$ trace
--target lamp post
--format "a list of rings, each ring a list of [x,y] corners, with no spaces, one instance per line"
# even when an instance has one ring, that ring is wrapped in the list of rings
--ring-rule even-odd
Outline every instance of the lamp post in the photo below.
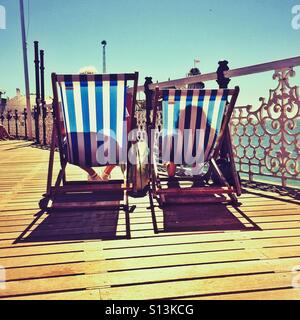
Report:
[[[103,47],[103,74],[106,74],[106,49],[107,43],[104,39],[101,43],[101,44]]]
[[[200,70],[196,67],[196,64],[200,63],[200,60],[196,60],[195,58],[194,63],[194,68],[191,69],[188,74],[188,77],[192,77],[194,76],[201,75],[201,74]],[[188,88],[191,89],[203,89],[205,88],[205,84],[202,82],[198,82],[200,83],[196,83],[188,85]]]
[[[7,99],[3,98],[2,99],[2,95],[5,95],[6,93],[6,92],[0,89],[0,112],[4,112],[6,105]]]
[[[27,48],[25,28],[24,6],[23,0],[19,0],[20,10],[21,25],[22,39],[23,51],[24,71],[25,84],[26,92],[26,107],[28,116],[27,121],[28,121],[27,125],[28,129],[28,138],[32,140],[32,131],[31,114],[30,95],[29,80],[28,65],[27,52]]]
[[[40,142],[40,132],[39,128],[40,110],[40,75],[39,71],[40,66],[39,53],[39,43],[38,41],[34,41],[34,46],[35,58],[34,62],[35,66],[35,70],[36,90],[36,105],[34,109],[35,129],[35,133],[36,143],[39,144]]]
[[[6,92],[1,90],[0,88],[0,99],[2,98],[2,94],[3,96]]]

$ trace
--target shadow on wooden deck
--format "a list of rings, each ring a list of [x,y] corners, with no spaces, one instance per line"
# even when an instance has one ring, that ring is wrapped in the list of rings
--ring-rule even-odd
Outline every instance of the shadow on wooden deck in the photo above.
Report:
[[[52,209],[48,212],[40,211],[35,215],[35,219],[26,228],[15,241],[14,244],[23,243],[61,241],[102,240],[117,240],[126,239],[127,230],[130,230],[129,219],[126,219],[126,213],[121,210],[112,210],[80,209],[69,211],[65,211]],[[156,218],[153,218],[153,230],[155,233],[182,232],[197,232],[243,231],[262,230],[240,209],[235,207],[235,213],[229,210],[226,205],[219,204],[199,205],[169,206],[163,209],[163,228],[158,229]]]
[[[121,210],[108,210],[104,211],[96,210],[81,210],[64,211],[60,210],[52,210],[48,212],[39,211],[36,215],[32,223],[26,227],[26,228],[15,241],[15,244],[22,243],[62,241],[91,240],[118,240],[126,238],[126,231],[129,226],[126,225],[125,212]],[[43,217],[47,214],[46,218]]]
[[[276,195],[293,198],[289,200],[284,200],[285,202],[298,204],[300,203],[296,200],[300,200],[300,189],[288,187],[285,187],[273,185],[256,182],[243,181],[243,187],[251,189],[251,191],[247,191],[252,194],[256,194],[255,190],[256,190],[273,193],[275,195],[271,196],[265,195],[263,197],[276,199]],[[295,201],[291,200],[293,199],[297,201]]]
[[[162,209],[163,213],[163,228],[159,229],[157,226],[156,217],[153,217],[153,222],[155,233],[172,232],[204,232],[237,231],[255,231],[262,230],[239,208],[235,207],[235,214],[233,214],[232,210],[229,210],[226,205],[220,204],[187,205],[175,206],[168,206]]]

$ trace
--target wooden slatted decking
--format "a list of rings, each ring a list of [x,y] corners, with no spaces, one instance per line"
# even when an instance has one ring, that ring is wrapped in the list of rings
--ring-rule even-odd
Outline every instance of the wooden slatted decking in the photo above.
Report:
[[[138,206],[130,218],[131,240],[124,239],[126,228],[125,218],[123,212],[78,211],[44,214],[39,214],[38,202],[44,192],[48,158],[48,151],[37,149],[22,141],[0,141],[0,264],[6,268],[6,289],[0,291],[1,298],[6,299],[220,299],[300,299],[300,289],[293,288],[292,282],[298,274],[291,271],[300,264],[300,214],[299,199],[251,188],[241,198],[242,206],[238,208],[219,206],[188,206],[169,209],[165,212],[158,210],[156,217],[161,233],[154,235],[148,199],[132,199],[130,203]],[[69,174],[77,178],[83,174],[76,168],[72,168]]]

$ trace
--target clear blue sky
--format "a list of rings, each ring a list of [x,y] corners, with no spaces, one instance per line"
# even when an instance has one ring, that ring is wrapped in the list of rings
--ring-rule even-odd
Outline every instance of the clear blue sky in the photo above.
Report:
[[[102,68],[102,61],[100,43],[103,39],[107,40],[108,72],[129,72],[137,70],[141,73],[140,82],[143,83],[145,76],[150,75],[158,81],[183,77],[192,66],[194,58],[201,58],[200,68],[203,73],[215,71],[219,60],[228,59],[232,68],[286,58],[300,55],[300,30],[296,31],[291,28],[291,10],[293,5],[300,4],[300,0],[162,0],[24,0],[27,21],[29,18],[28,47],[31,87],[31,92],[35,91],[34,85],[33,40],[39,40],[41,48],[45,49],[47,94],[51,94],[50,79],[51,72],[64,73],[76,73],[81,66],[94,65],[100,72]],[[19,0],[0,0],[0,5],[5,6],[7,13],[7,30],[0,30],[0,88],[5,89],[10,97],[15,96],[15,88],[19,86],[24,93],[22,50],[19,17]],[[242,103],[254,103],[260,95],[268,95],[268,89],[274,86],[270,74],[234,79],[232,85],[240,84],[242,91]],[[30,2],[29,17],[27,10],[28,1]]]

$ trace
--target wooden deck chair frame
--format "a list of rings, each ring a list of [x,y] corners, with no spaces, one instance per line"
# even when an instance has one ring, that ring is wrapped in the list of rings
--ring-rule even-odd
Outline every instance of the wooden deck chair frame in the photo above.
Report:
[[[232,147],[232,143],[230,135],[229,124],[240,90],[238,86],[234,89],[228,90],[228,97],[232,99],[227,103],[220,132],[218,137],[216,143],[212,158],[209,162],[208,177],[213,172],[218,179],[221,186],[213,186],[182,188],[172,188],[162,189],[162,182],[166,182],[169,178],[160,178],[158,172],[156,163],[151,158],[150,187],[150,191],[149,193],[151,208],[154,208],[154,204],[153,200],[156,199],[161,207],[173,203],[166,200],[168,196],[176,196],[177,198],[176,204],[189,204],[189,201],[187,197],[195,197],[199,196],[199,199],[196,199],[190,203],[213,203],[228,202],[234,204],[238,204],[238,197],[242,194],[240,180],[235,165]],[[228,182],[217,163],[217,162],[223,143],[227,143],[228,153],[228,158],[230,165],[231,174],[234,182],[232,185]],[[155,97],[153,101],[153,116],[152,123],[148,130],[155,129],[157,117],[157,113],[159,108],[159,101],[162,96],[162,91],[157,88],[155,92]],[[177,181],[186,181],[192,179],[188,177],[186,178],[178,178]],[[229,195],[229,200],[224,199],[223,195]],[[219,195],[221,197],[212,197],[215,195]],[[152,214],[156,215],[153,211]]]
[[[114,201],[97,201],[78,203],[71,203],[61,204],[58,206],[52,206],[52,208],[59,209],[85,208],[122,209],[129,212],[128,196],[128,192],[132,191],[133,186],[128,179],[128,165],[127,168],[126,181],[121,180],[104,182],[67,181],[66,174],[66,169],[68,162],[64,153],[62,139],[62,135],[60,126],[61,112],[59,104],[58,88],[57,87],[58,81],[62,81],[64,75],[58,75],[54,73],[52,75],[52,83],[54,100],[53,101],[53,110],[54,116],[51,147],[50,152],[48,169],[47,188],[46,193],[40,203],[40,207],[42,210],[51,209],[47,207],[51,199],[53,201],[56,195],[63,195],[68,193],[109,192],[124,192],[124,201],[120,202]],[[127,106],[130,116],[130,129],[133,129],[135,125],[134,115],[135,111],[136,100],[138,81],[138,72],[130,74],[124,74],[126,80],[133,81],[134,84],[132,92],[132,98],[131,105]],[[56,148],[58,148],[60,159],[60,169],[53,185],[54,156]],[[128,142],[128,151],[130,146],[130,142]],[[77,76],[68,76],[72,78]],[[127,153],[127,162],[128,160],[128,152]]]

